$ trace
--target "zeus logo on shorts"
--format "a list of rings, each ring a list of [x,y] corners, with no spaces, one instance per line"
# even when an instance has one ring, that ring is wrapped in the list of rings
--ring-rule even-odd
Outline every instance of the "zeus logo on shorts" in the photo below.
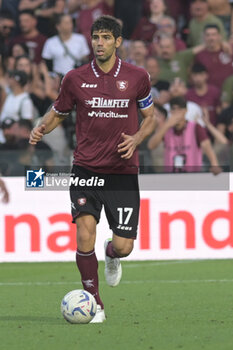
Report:
[[[131,231],[132,229],[132,227],[130,226],[119,225],[118,224],[117,229],[124,230],[126,230]]]
[[[131,100],[127,99],[106,99],[99,97],[93,97],[92,100],[86,100],[85,103],[93,108],[128,108],[129,102]]]

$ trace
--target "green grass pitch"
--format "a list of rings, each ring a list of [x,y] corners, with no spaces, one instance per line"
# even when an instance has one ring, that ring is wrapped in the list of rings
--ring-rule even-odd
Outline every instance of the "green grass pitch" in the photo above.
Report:
[[[60,314],[60,303],[63,296],[72,289],[80,289],[79,276],[75,263],[9,263],[0,265],[0,298],[1,302],[0,317],[0,350],[7,350],[79,350],[173,350],[177,349],[190,350],[233,350],[233,260],[195,260],[193,261],[169,261],[123,262],[123,276],[121,284],[115,288],[108,287],[104,281],[104,264],[100,261],[99,268],[101,294],[104,301],[107,318],[106,322],[102,324],[72,325],[66,322]]]

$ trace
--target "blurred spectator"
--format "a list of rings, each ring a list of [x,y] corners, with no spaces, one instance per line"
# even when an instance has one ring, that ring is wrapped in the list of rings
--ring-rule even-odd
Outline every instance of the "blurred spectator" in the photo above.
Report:
[[[150,54],[154,54],[157,55],[158,45],[159,40],[161,35],[166,34],[167,34],[174,38],[176,50],[177,51],[185,50],[186,49],[186,45],[184,41],[180,39],[177,35],[176,28],[176,24],[175,20],[171,17],[167,16],[163,16],[158,22],[158,29],[155,34],[153,40],[153,41],[149,46],[149,50]]]
[[[218,130],[225,136],[228,141],[227,145],[221,144],[217,144],[215,147],[217,153],[220,160],[221,160],[221,164],[225,165],[226,167],[230,166],[230,170],[233,171],[233,105],[231,104],[230,106],[222,111],[218,118],[217,125]]]
[[[233,105],[230,105],[230,106],[222,111],[218,117],[217,124],[218,129],[226,136],[229,141],[229,142],[233,144]]]
[[[204,122],[206,127],[209,132],[209,133],[212,137],[213,140],[214,138],[215,143],[220,143],[224,145],[228,144],[228,140],[227,139],[223,134],[223,133],[218,130],[212,123],[210,120],[209,113],[207,108],[202,108],[203,115],[202,116]]]
[[[178,25],[178,31],[179,31],[183,28],[186,23],[186,20],[189,20],[189,9],[190,1],[192,0],[184,0],[186,1],[180,0],[175,0],[177,1],[171,0],[166,0],[166,2],[168,9],[169,15],[173,17],[177,23]]]
[[[228,37],[230,36],[231,30],[231,18],[232,12],[231,5],[229,0],[208,0],[208,3],[210,12],[216,16],[221,20],[226,32]]]
[[[14,44],[10,51],[12,52],[10,54],[5,61],[5,69],[6,71],[10,71],[15,69],[15,65],[16,59],[17,57],[22,56],[28,57],[29,53],[29,50],[26,44],[26,43],[19,43],[15,44]]]
[[[90,33],[91,31],[91,27],[94,21],[99,17],[103,15],[113,15],[114,13],[114,0],[86,0],[81,2],[81,7],[79,1],[77,1],[77,6],[76,4],[77,9],[80,9],[79,12],[77,19],[77,32],[83,34],[86,38],[89,45],[91,48],[91,37]]]
[[[5,176],[16,175],[14,169],[22,166],[19,163],[20,150],[17,144],[18,138],[18,125],[16,121],[12,118],[7,117],[1,124],[1,128],[3,135],[4,143],[0,143],[0,170],[1,174]],[[24,175],[21,168],[21,172],[17,175]]]
[[[51,149],[44,141],[38,146],[33,146],[28,143],[30,132],[32,128],[32,124],[30,120],[22,119],[17,122],[10,118],[6,118],[2,124],[2,128],[6,141],[4,144],[0,144],[0,149],[1,161],[0,165],[2,173],[7,176],[21,176],[25,174],[25,166],[34,166],[32,165],[41,166],[47,170],[51,170],[51,168],[54,164],[53,157],[53,153]]]
[[[211,170],[214,174],[218,174],[221,170],[218,165],[218,160],[212,148],[205,129],[198,124],[186,120],[185,116],[186,114],[186,102],[184,98],[177,97],[170,100],[171,114],[170,116],[164,124],[150,139],[148,143],[149,150],[157,147],[163,140],[165,149],[164,152],[164,163],[167,171],[172,172],[193,172],[200,171],[202,167],[202,152],[204,152],[210,161],[211,166]]]
[[[191,82],[193,87],[189,89],[186,95],[186,99],[194,102],[198,104],[199,106],[207,108],[209,114],[210,120],[213,125],[216,125],[217,119],[217,112],[220,105],[220,89],[215,86],[208,84],[208,73],[206,67],[201,64],[197,63],[192,66],[191,72]]]
[[[53,94],[52,90],[53,80],[49,73],[46,65],[43,61],[38,65],[32,62],[27,56],[23,55],[16,58],[15,69],[23,71],[27,74],[28,78],[28,82],[25,87],[25,91],[29,93],[33,103],[39,115],[44,115],[54,100],[58,96]]]
[[[224,80],[222,87],[221,100],[221,104],[223,109],[224,109],[230,106],[233,102],[233,75],[230,76]]]
[[[13,32],[15,28],[15,22],[14,18],[11,13],[7,12],[0,12],[0,54],[2,61],[3,62],[6,56],[7,57],[9,53],[9,40],[12,38]]]
[[[63,13],[65,6],[65,0],[20,0],[19,6],[19,10],[22,11],[27,10],[31,10],[35,11],[35,14],[38,20],[38,30],[46,36],[50,36],[55,35],[56,31],[55,33],[54,17]]]
[[[6,12],[4,11],[11,13],[15,20],[17,20],[18,16],[18,5],[20,0],[0,0],[0,11],[2,12]]]
[[[27,45],[25,44],[27,43],[18,43],[14,45],[13,46],[11,50],[11,53],[14,58],[25,55],[28,56],[29,54],[29,50]]]
[[[164,146],[162,142],[155,148],[150,150],[151,160],[151,164],[153,169],[155,173],[160,173],[165,171],[164,162]],[[166,121],[167,117],[167,110],[160,105],[155,103],[154,105],[155,109],[155,113],[157,122],[157,126],[155,132],[156,133],[161,129]]]
[[[213,24],[214,25],[207,25],[204,30],[204,40],[206,48],[196,56],[195,61],[204,65],[207,69],[209,76],[208,83],[216,86],[221,89],[223,83],[226,78],[233,74],[233,59],[231,55],[225,48],[219,28],[219,27]]]
[[[15,144],[18,139],[18,124],[15,119],[8,117],[1,122],[1,128],[3,132],[5,140],[5,142],[4,143],[0,143],[1,145],[1,149],[13,149],[15,150],[16,149]]]
[[[158,62],[156,58],[152,56],[149,56],[146,60],[146,62],[145,67],[149,74],[152,88],[152,97],[155,103],[161,104],[162,105],[169,101],[170,97],[169,91],[169,84],[167,81],[159,80],[159,73],[160,71]]]
[[[64,75],[70,70],[79,66],[88,61],[88,56],[90,52],[87,42],[85,38],[82,34],[73,33],[73,24],[71,16],[67,14],[62,14],[57,19],[56,26],[58,35],[54,36],[46,40],[42,53],[42,56],[46,62],[49,70]]]
[[[46,37],[38,31],[37,26],[37,21],[36,17],[32,11],[28,10],[23,10],[19,15],[19,24],[21,32],[21,34],[17,36],[11,41],[10,46],[13,47],[17,42],[17,44],[26,43],[27,46],[29,50],[29,56],[32,61],[38,64],[41,60],[41,54],[43,46],[46,40]]]
[[[27,83],[27,74],[22,71],[15,71],[10,72],[9,77],[9,85],[11,92],[7,96],[2,108],[0,116],[0,123],[2,124],[7,117],[11,117],[13,120],[17,121],[20,119],[33,119],[34,115],[34,111],[33,104],[30,98],[28,93],[26,92],[24,88]],[[0,143],[5,141],[1,134],[0,133]]]
[[[189,23],[189,31],[188,44],[191,46],[195,46],[201,44],[203,41],[203,32],[206,25],[211,24],[218,26],[222,38],[226,39],[226,33],[222,23],[221,20],[209,12],[209,8],[207,0],[192,0],[191,3],[190,9],[192,18],[190,22]]]
[[[116,18],[118,18],[122,21],[123,25],[122,34],[123,38],[128,39],[130,39],[132,33],[135,28],[141,17],[143,0],[115,0],[114,14]]]
[[[130,48],[130,55],[128,61],[133,64],[139,67],[145,68],[146,58],[148,54],[148,52],[145,41],[140,40],[134,40],[136,41],[132,41]]]
[[[174,78],[178,77],[187,82],[188,78],[189,69],[193,60],[195,55],[200,52],[204,49],[204,45],[200,45],[189,49],[177,52],[176,50],[174,38],[168,35],[163,34],[160,39],[158,49],[159,47],[159,59],[160,73],[159,78],[166,81],[170,82],[174,80]]]
[[[186,100],[186,113],[185,117],[187,121],[195,122],[204,127],[205,125],[202,118],[203,113],[201,108],[197,103],[190,101],[186,99],[187,91],[188,91],[187,86],[185,82],[178,78],[175,78],[173,82],[171,84],[169,90],[171,100],[173,98],[181,97],[179,98],[185,98]],[[168,113],[170,112],[170,104],[168,103],[167,102],[164,106]]]
[[[33,147],[34,151],[31,158],[31,163],[30,165],[44,166],[47,170],[54,165],[53,154],[53,152],[51,148],[46,142],[42,141]],[[25,148],[28,149],[28,142],[31,130],[32,130],[33,126],[30,120],[28,120],[22,119],[18,121],[18,131],[19,139],[22,140],[21,145],[25,144]]]
[[[10,202],[9,201],[9,193],[6,186],[4,181],[0,178],[0,188],[1,202],[6,203]]]
[[[157,31],[158,25],[159,20],[163,17],[166,11],[166,7],[165,2],[164,0],[151,0],[150,3],[150,13],[148,17],[142,17],[139,21],[136,27],[131,36],[132,41],[133,40],[144,40],[144,41],[149,43],[153,41],[153,38],[156,31]]]

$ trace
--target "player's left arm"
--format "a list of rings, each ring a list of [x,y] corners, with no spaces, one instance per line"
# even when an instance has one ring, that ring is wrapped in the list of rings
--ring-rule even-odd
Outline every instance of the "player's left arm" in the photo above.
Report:
[[[147,137],[154,131],[156,126],[156,122],[154,106],[152,104],[150,107],[141,110],[141,115],[142,113],[143,120],[138,131],[133,135],[128,135],[124,133],[122,133],[123,142],[118,145],[118,153],[122,153],[121,158],[127,159],[131,158],[136,148],[141,144],[143,140]]]

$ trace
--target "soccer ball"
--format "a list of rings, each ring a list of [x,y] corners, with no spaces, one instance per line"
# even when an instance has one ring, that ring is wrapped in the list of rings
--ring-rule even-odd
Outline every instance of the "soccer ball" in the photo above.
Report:
[[[72,290],[63,297],[61,304],[61,312],[63,316],[68,322],[78,324],[83,324],[88,323],[92,320],[96,313],[97,308],[97,304],[95,299],[92,294],[84,290]]]

